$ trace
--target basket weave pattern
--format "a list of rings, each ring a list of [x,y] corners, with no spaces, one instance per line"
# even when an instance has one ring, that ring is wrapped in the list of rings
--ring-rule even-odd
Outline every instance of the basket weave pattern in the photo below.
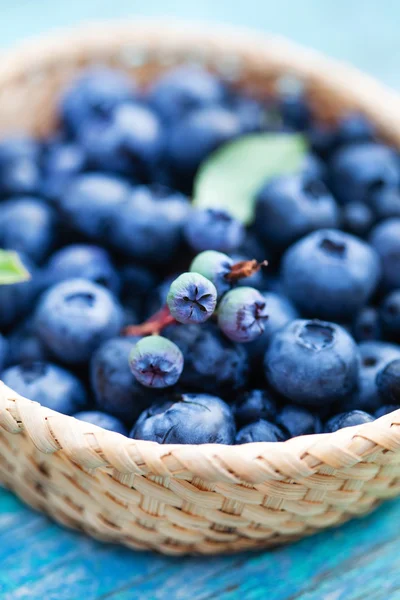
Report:
[[[199,552],[208,554],[272,546],[298,538],[372,510],[382,500],[400,494],[400,410],[374,422],[328,434],[305,436],[282,443],[260,443],[234,447],[215,445],[192,446],[166,445],[132,440],[60,414],[24,398],[0,382],[0,481],[32,506],[68,526],[78,528],[99,539],[115,541],[137,549],[149,548],[172,554]],[[212,31],[180,24],[137,22],[130,24],[99,25],[35,43],[4,58],[0,68],[0,134],[27,131],[43,136],[55,127],[55,106],[61,89],[81,67],[91,63],[108,63],[133,71],[141,82],[151,81],[161,70],[186,60],[200,62],[254,92],[272,92],[281,75],[291,74],[302,80],[320,119],[331,120],[351,109],[361,110],[374,121],[382,136],[400,147],[400,101],[397,95],[361,73],[278,39],[220,29]]]

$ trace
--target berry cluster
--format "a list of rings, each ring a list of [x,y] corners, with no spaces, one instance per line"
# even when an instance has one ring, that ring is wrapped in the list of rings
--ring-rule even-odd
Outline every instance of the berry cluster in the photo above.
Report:
[[[59,130],[48,139],[14,138],[0,141],[0,247],[16,251],[31,275],[30,281],[0,286],[0,367],[2,380],[19,393],[50,408],[131,437],[163,443],[219,443],[276,442],[300,435],[327,432],[366,422],[400,408],[400,165],[398,152],[379,141],[372,125],[364,117],[352,113],[333,126],[316,122],[305,97],[299,91],[260,101],[235,91],[216,76],[199,68],[186,66],[167,72],[145,90],[124,73],[103,67],[92,68],[75,80],[62,96],[59,107]],[[223,207],[201,208],[190,202],[199,168],[218,148],[249,135],[271,135],[300,133],[309,144],[299,169],[267,177],[256,194],[253,221],[246,225]]]

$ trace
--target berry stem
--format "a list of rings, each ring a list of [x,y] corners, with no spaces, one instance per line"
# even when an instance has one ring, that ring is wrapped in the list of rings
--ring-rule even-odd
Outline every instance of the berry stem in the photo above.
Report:
[[[231,267],[230,272],[225,275],[225,278],[227,281],[234,282],[244,278],[250,277],[252,275],[256,273],[263,267],[269,265],[267,260],[260,262],[254,259],[252,260],[247,260],[236,263]]]
[[[124,328],[121,333],[122,336],[136,336],[159,335],[163,328],[171,324],[176,324],[177,322],[172,316],[167,305],[165,305],[158,311],[148,319],[142,323],[137,325],[129,325]]]

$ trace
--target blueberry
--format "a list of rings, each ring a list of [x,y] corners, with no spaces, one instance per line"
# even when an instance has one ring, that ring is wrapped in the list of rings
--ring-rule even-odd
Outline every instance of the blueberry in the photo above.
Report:
[[[327,171],[325,163],[315,154],[310,152],[305,155],[302,166],[303,176],[313,181],[325,181],[327,177]]]
[[[109,241],[111,216],[119,209],[130,192],[130,188],[124,181],[117,177],[100,173],[90,173],[80,175],[73,180],[60,200],[60,209],[71,225],[90,239],[97,240]]]
[[[370,142],[374,140],[375,136],[375,129],[372,123],[363,115],[359,113],[351,113],[342,118],[342,119],[339,123],[336,133],[336,143],[339,145],[343,145],[364,142]]]
[[[27,137],[20,137],[2,140],[0,143],[0,196],[8,196],[17,195],[34,194],[39,191],[40,183],[40,165],[39,167],[41,149],[38,143],[32,139]]]
[[[248,361],[245,349],[239,344],[235,344],[224,337],[215,325],[209,322],[203,325],[171,326],[164,330],[163,334],[176,344],[182,351],[185,363],[180,382],[184,386],[192,390],[229,395],[235,390],[243,388],[246,384],[248,373]]]
[[[270,392],[258,389],[254,389],[243,393],[239,398],[234,407],[235,418],[238,424],[242,427],[248,424],[262,419],[271,421],[275,419],[277,410],[276,403]]]
[[[281,429],[287,433],[289,438],[297,437],[303,435],[317,434],[322,432],[322,426],[320,418],[308,410],[306,408],[294,405],[285,405],[276,417],[276,423]]]
[[[357,382],[358,370],[358,354],[356,345],[351,337],[343,328],[336,324],[320,321],[294,320],[274,335],[265,356],[265,369],[267,378],[272,386],[280,393],[294,402],[308,406],[323,406],[345,397],[354,390]]]
[[[124,304],[132,308],[143,318],[146,314],[146,310],[148,302],[148,298],[153,296],[158,283],[158,277],[151,271],[142,265],[128,264],[119,269],[119,274],[122,281],[122,286],[121,297]],[[164,302],[161,302],[157,309],[166,301],[166,293]]]
[[[216,209],[197,209],[190,214],[185,225],[184,232],[186,239],[190,246],[194,251],[199,252],[206,250],[214,250],[222,252],[231,252],[237,250],[244,238],[244,228],[241,223],[224,210]]]
[[[234,98],[230,108],[234,111],[238,118],[241,126],[242,133],[256,133],[265,130],[268,123],[268,116],[266,107],[256,100],[252,98],[240,95]]]
[[[97,408],[116,417],[124,422],[131,424],[153,399],[147,390],[138,383],[129,366],[129,356],[138,338],[112,338],[101,345],[92,357],[90,365],[91,384],[95,395]]]
[[[371,231],[370,242],[372,246],[378,254],[381,260],[382,270],[382,283],[385,288],[389,290],[400,288],[400,218],[392,218],[386,220],[379,224]]]
[[[298,317],[297,311],[289,299],[282,295],[274,292],[261,292],[266,303],[268,315],[268,319],[263,323],[264,331],[261,335],[245,347],[254,363],[262,363],[266,350],[273,335],[288,323]]]
[[[369,204],[377,220],[382,220],[400,216],[400,191],[396,188],[390,188],[388,189],[379,190],[370,197]]]
[[[175,384],[178,380],[182,372],[184,364],[183,354],[177,345],[166,338],[155,335],[144,338],[137,342],[132,349],[129,358],[130,369],[139,382],[146,387],[153,388],[160,388],[169,387]]]
[[[200,165],[209,155],[213,151],[222,144],[240,135],[241,125],[239,120],[235,113],[226,109],[217,107],[211,107],[193,111],[186,117],[176,123],[171,129],[168,136],[166,150],[170,163],[178,178],[189,183]]]
[[[38,270],[27,257],[19,255],[25,267],[31,275],[31,279],[20,283],[0,285],[0,326],[1,330],[7,329],[25,316],[31,310],[38,293],[40,290],[37,276]]]
[[[148,178],[152,169],[158,162],[164,142],[164,134],[163,129],[156,115],[148,108],[139,104],[129,103],[131,104],[122,104],[115,109],[110,119],[105,122],[101,119],[94,119],[85,123],[79,133],[79,141],[87,154],[89,162],[96,168],[102,170],[119,172],[134,177],[141,177]]]
[[[213,314],[216,306],[217,298],[217,291],[213,283],[208,279],[198,273],[184,273],[172,282],[167,298],[167,303],[170,310],[171,314],[178,322],[186,324],[195,323],[193,324],[202,323],[209,319]]]
[[[5,337],[0,334],[0,373],[2,372],[5,365],[6,364],[10,364],[9,358],[10,354],[9,346],[9,342]]]
[[[112,237],[116,247],[127,256],[147,263],[164,264],[168,262],[176,255],[183,238],[183,228],[190,212],[190,204],[185,196],[169,191],[160,197],[151,187],[141,186],[136,188],[114,214],[112,229]]]
[[[86,244],[72,244],[61,249],[52,255],[47,265],[47,275],[49,282],[55,283],[69,279],[80,278],[86,279],[103,286],[108,289],[116,295],[118,294],[120,286],[119,277],[108,252],[102,247]]]
[[[352,325],[352,335],[357,342],[376,340],[380,339],[381,335],[381,327],[379,315],[377,309],[373,307],[364,307],[356,316]]]
[[[331,126],[323,123],[316,122],[311,124],[307,132],[307,134],[311,149],[316,155],[324,160],[328,160],[332,155],[337,145],[337,130]]]
[[[400,343],[400,289],[393,291],[386,296],[379,307],[379,313],[383,331],[386,338]]]
[[[336,230],[321,230],[310,234],[289,248],[283,257],[282,276],[286,293],[299,309],[309,316],[337,320],[345,320],[355,315],[368,300],[376,288],[380,275],[380,267],[378,255],[370,246],[352,235]]]
[[[258,234],[265,243],[281,250],[311,231],[322,228],[336,227],[339,222],[338,208],[334,199],[322,181],[314,179],[304,174],[293,174],[272,178],[260,191],[256,199],[255,226]]]
[[[127,436],[128,435],[128,431],[125,425],[116,417],[103,412],[97,411],[83,411],[77,413],[73,415],[75,418],[80,420],[102,428],[111,431]]]
[[[95,350],[106,340],[118,334],[122,324],[122,310],[112,295],[103,287],[83,279],[71,279],[52,286],[42,297],[37,308],[35,318],[37,332],[40,338],[56,357],[67,363],[81,363],[87,361]]]
[[[400,357],[387,364],[381,371],[379,371],[376,377],[376,384],[380,398],[387,404],[396,405],[400,403]]]
[[[235,436],[235,425],[233,415],[229,406],[218,397],[204,394],[183,394],[177,401],[160,412],[150,415],[146,412],[139,418],[130,435],[133,438],[154,441],[160,443],[183,444],[204,444],[208,443],[221,444],[232,444]]]
[[[233,261],[230,257],[223,253],[212,250],[206,250],[197,255],[190,265],[190,271],[194,273],[198,273],[205,277],[214,284],[219,298],[226,292],[231,289],[232,285],[226,277],[231,271]]]
[[[363,342],[359,344],[359,348],[361,359],[357,389],[355,393],[350,399],[346,399],[343,403],[343,408],[347,410],[358,409],[373,413],[381,404],[376,383],[377,374],[384,369],[387,364],[396,359],[400,359],[400,347],[392,344],[376,341],[371,342]]]
[[[2,203],[0,215],[0,247],[12,250],[22,253],[35,262],[42,262],[50,252],[55,243],[57,235],[56,226],[56,220],[53,211],[42,201],[36,198],[24,197],[14,198]]]
[[[400,409],[400,405],[386,405],[382,406],[376,411],[374,415],[376,419],[391,413]]]
[[[371,195],[381,190],[397,187],[400,183],[400,171],[398,167],[395,151],[388,147],[374,143],[359,143],[345,146],[336,153],[332,160],[330,173],[332,188],[338,199],[344,203],[353,201],[360,202],[367,202]]]
[[[49,353],[43,343],[36,334],[34,322],[31,317],[20,326],[13,330],[8,339],[8,349],[7,364],[11,365],[38,362],[43,362],[47,360]]]
[[[325,428],[325,432],[331,433],[346,427],[350,427],[367,423],[374,421],[374,418],[369,414],[361,410],[354,410],[349,412],[338,414],[333,417],[326,423]]]
[[[230,291],[225,294],[220,303],[218,309],[218,325],[225,335],[234,342],[250,342],[260,336],[264,331],[265,324],[268,318],[268,308],[264,297],[259,291],[249,287],[240,287]]]
[[[84,122],[95,117],[107,120],[118,105],[124,102],[129,101],[135,96],[135,84],[133,80],[121,72],[105,67],[94,67],[77,77],[64,93],[59,108],[62,121],[67,128],[74,133],[78,132]]]
[[[72,142],[55,143],[48,151],[44,159],[42,182],[40,189],[43,195],[51,200],[56,200],[60,197],[71,180],[85,169],[87,164],[86,156],[82,148],[78,145]]]
[[[349,202],[343,207],[342,216],[342,223],[343,229],[355,235],[362,237],[366,235],[369,232],[375,221],[373,212],[369,206],[362,202]]]
[[[284,434],[278,426],[264,419],[260,419],[247,425],[238,431],[235,440],[235,444],[243,444],[257,442],[276,442],[283,441],[285,438]]]
[[[307,99],[300,93],[287,93],[282,96],[279,103],[283,120],[286,125],[292,129],[299,130],[305,130],[309,125],[312,117],[309,105]]]
[[[86,402],[86,396],[85,391],[81,383],[73,374],[58,366],[47,362],[34,362],[34,363],[12,366],[2,373],[2,378],[5,384],[21,395],[31,400],[38,402],[44,406],[51,409],[67,415],[71,415],[82,409]]]
[[[198,67],[182,66],[175,69],[168,71],[157,80],[150,90],[149,98],[149,102],[166,122],[172,122],[181,119],[191,111],[195,109],[204,108],[209,106],[216,105],[221,102],[224,96],[224,89],[219,79],[214,75]]]

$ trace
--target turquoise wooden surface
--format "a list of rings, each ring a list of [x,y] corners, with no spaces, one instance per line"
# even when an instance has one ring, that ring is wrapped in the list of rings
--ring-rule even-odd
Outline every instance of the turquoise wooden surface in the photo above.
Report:
[[[7,491],[0,489],[0,600],[209,600],[213,599],[246,600],[400,600],[400,501],[388,502],[372,515],[283,548],[268,552],[242,554],[222,557],[186,558],[172,558],[144,552],[135,552],[122,548],[99,543],[84,536],[59,527],[23,505]]]

